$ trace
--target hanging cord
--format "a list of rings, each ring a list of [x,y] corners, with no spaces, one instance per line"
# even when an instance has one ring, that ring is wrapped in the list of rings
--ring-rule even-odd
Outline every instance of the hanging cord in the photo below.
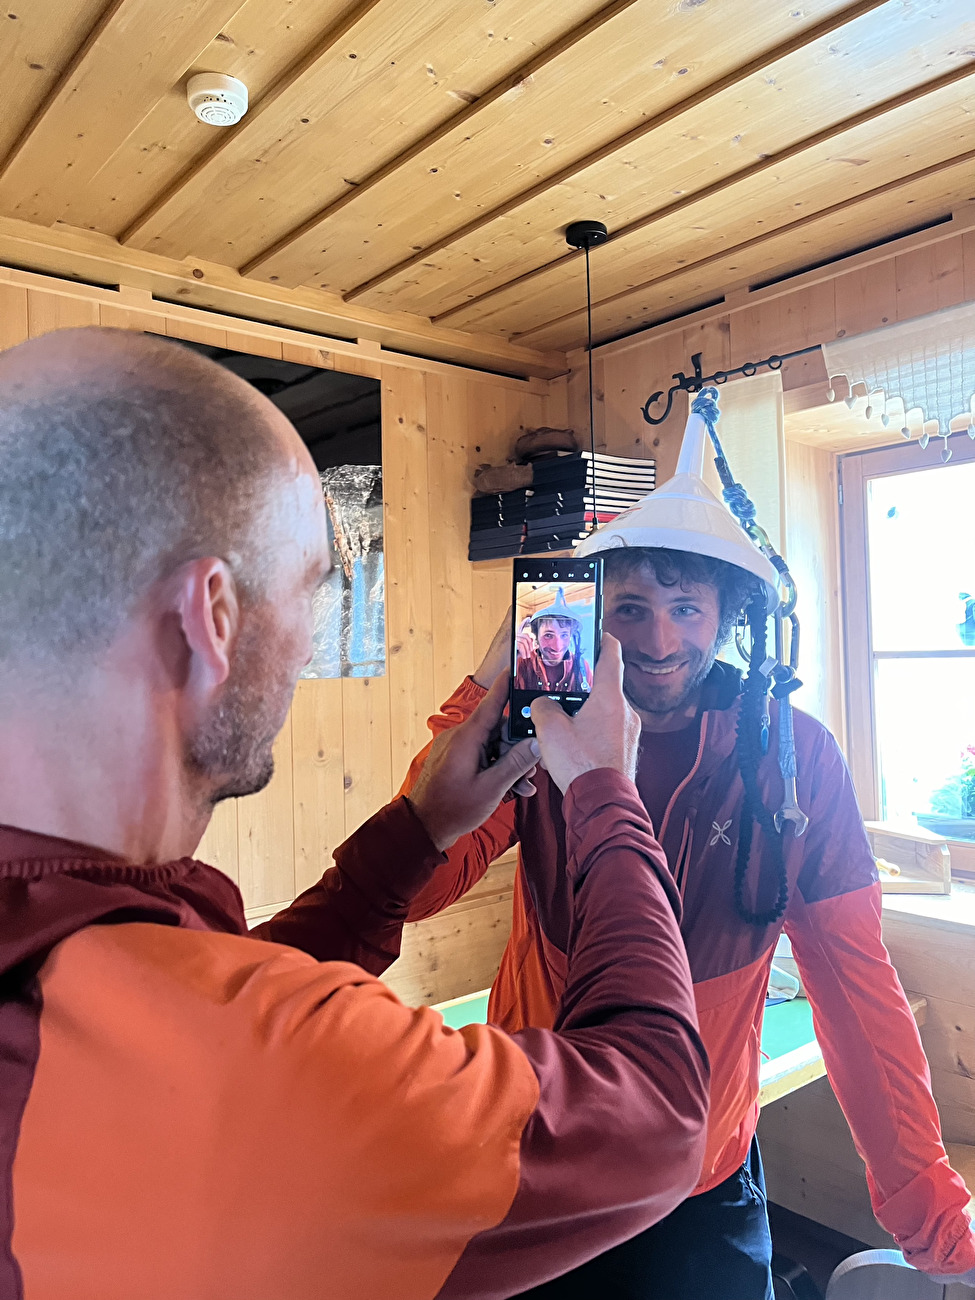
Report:
[[[781,918],[788,903],[788,882],[781,835],[787,820],[793,824],[794,837],[803,835],[809,820],[799,807],[796,794],[796,764],[791,695],[801,684],[796,674],[800,628],[794,611],[798,592],[784,559],[776,552],[766,532],[756,523],[757,509],[741,485],[733,477],[715,428],[719,414],[717,389],[704,388],[693,401],[691,410],[703,419],[716,454],[714,462],[721,482],[723,499],[747,535],[775,568],[784,593],[774,613],[776,630],[774,654],[768,655],[767,603],[764,588],[750,600],[745,613],[752,641],[748,652],[749,670],[744,683],[737,728],[739,766],[745,791],[739,835],[734,887],[736,911],[748,923],[765,926]],[[756,822],[765,833],[774,859],[779,888],[774,906],[763,912],[754,912],[744,902],[744,886]],[[779,700],[779,729],[778,763],[785,787],[783,806],[773,816],[764,805],[758,783],[758,766],[767,751],[770,725],[768,695],[773,680],[772,695]],[[791,621],[790,663],[781,663],[784,620]]]
[[[588,241],[585,246],[587,316],[587,345],[590,449],[590,472],[592,493],[593,513],[589,531],[594,532],[598,527],[598,512],[596,496],[596,472],[594,422],[593,364],[592,355],[592,303],[590,269],[590,247]]]

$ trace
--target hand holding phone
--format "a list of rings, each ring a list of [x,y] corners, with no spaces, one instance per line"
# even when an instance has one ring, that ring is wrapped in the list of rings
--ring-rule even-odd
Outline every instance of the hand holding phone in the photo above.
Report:
[[[567,714],[575,714],[587,698],[592,687],[594,667],[599,653],[602,613],[601,595],[602,561],[599,556],[576,559],[519,559],[514,562],[510,656],[511,680],[508,731],[512,740],[531,737],[535,730],[531,712],[533,700],[545,696],[557,702]]]
[[[523,795],[535,794],[531,779],[537,761],[538,741],[525,741],[513,747],[504,747],[498,758],[502,714],[507,694],[507,678],[503,673],[493,685],[469,719],[437,737],[409,797],[409,801],[435,846],[443,852],[463,835],[483,824],[512,790]]]
[[[604,636],[603,652],[595,671],[592,689],[583,714],[569,717],[554,701],[544,697],[536,700],[532,706],[532,718],[536,727],[542,763],[563,793],[577,777],[589,771],[608,768],[619,772],[631,780],[635,778],[642,727],[639,718],[624,696],[622,655],[619,642],[608,634]]]

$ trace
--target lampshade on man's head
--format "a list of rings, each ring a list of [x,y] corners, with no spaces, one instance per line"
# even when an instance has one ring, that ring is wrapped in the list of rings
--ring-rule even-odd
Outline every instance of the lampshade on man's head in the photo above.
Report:
[[[559,586],[555,600],[550,606],[538,612],[531,620],[531,627],[537,643],[541,659],[548,667],[554,667],[578,649],[578,638],[581,626],[580,621],[566,601],[563,588]]]

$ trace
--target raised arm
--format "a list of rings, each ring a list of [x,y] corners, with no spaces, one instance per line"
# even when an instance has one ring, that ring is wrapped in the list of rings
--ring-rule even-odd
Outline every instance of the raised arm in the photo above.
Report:
[[[975,1244],[965,1208],[969,1198],[963,1181],[948,1165],[927,1063],[913,1015],[882,940],[880,886],[845,763],[828,733],[818,755],[806,861],[786,924],[809,1001],[829,1078],[866,1166],[871,1201],[878,1221],[894,1236],[909,1262],[931,1274],[960,1274],[975,1267]]]
[[[565,1272],[661,1220],[692,1192],[700,1173],[707,1108],[708,1064],[698,1033],[690,976],[677,921],[678,904],[665,862],[635,787],[615,771],[601,770],[577,778],[565,799],[570,875],[575,886],[575,911],[568,957],[568,980],[555,1031],[525,1030],[513,1036],[537,1078],[538,1099],[520,1138],[518,1191],[502,1223],[472,1240],[442,1291],[443,1300],[499,1300]]]
[[[444,851],[467,837],[472,827],[490,823],[499,803],[512,786],[529,779],[536,762],[534,741],[521,742],[493,764],[489,760],[508,689],[504,677],[499,679],[465,721],[438,735],[417,775],[409,797],[401,796],[370,819],[335,852],[335,866],[290,906],[251,933],[254,937],[296,947],[320,960],[354,961],[373,974],[380,974],[399,956],[402,928],[416,900],[448,858]]]
[[[481,826],[458,839],[448,850],[443,861],[431,875],[428,883],[413,897],[406,919],[416,921],[432,917],[460,898],[481,880],[490,865],[517,842],[513,800],[508,800],[497,807]],[[466,721],[487,694],[487,689],[469,676],[442,706],[440,712],[427,721],[434,738]],[[432,747],[432,741],[413,761],[399,794],[409,795],[415,786]]]

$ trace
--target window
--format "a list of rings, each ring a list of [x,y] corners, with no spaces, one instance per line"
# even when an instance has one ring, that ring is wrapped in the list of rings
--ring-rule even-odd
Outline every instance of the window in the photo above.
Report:
[[[975,445],[964,434],[952,436],[952,460],[946,465],[926,459],[915,442],[840,458],[850,761],[865,816],[908,827],[919,824],[951,840],[975,841]]]

